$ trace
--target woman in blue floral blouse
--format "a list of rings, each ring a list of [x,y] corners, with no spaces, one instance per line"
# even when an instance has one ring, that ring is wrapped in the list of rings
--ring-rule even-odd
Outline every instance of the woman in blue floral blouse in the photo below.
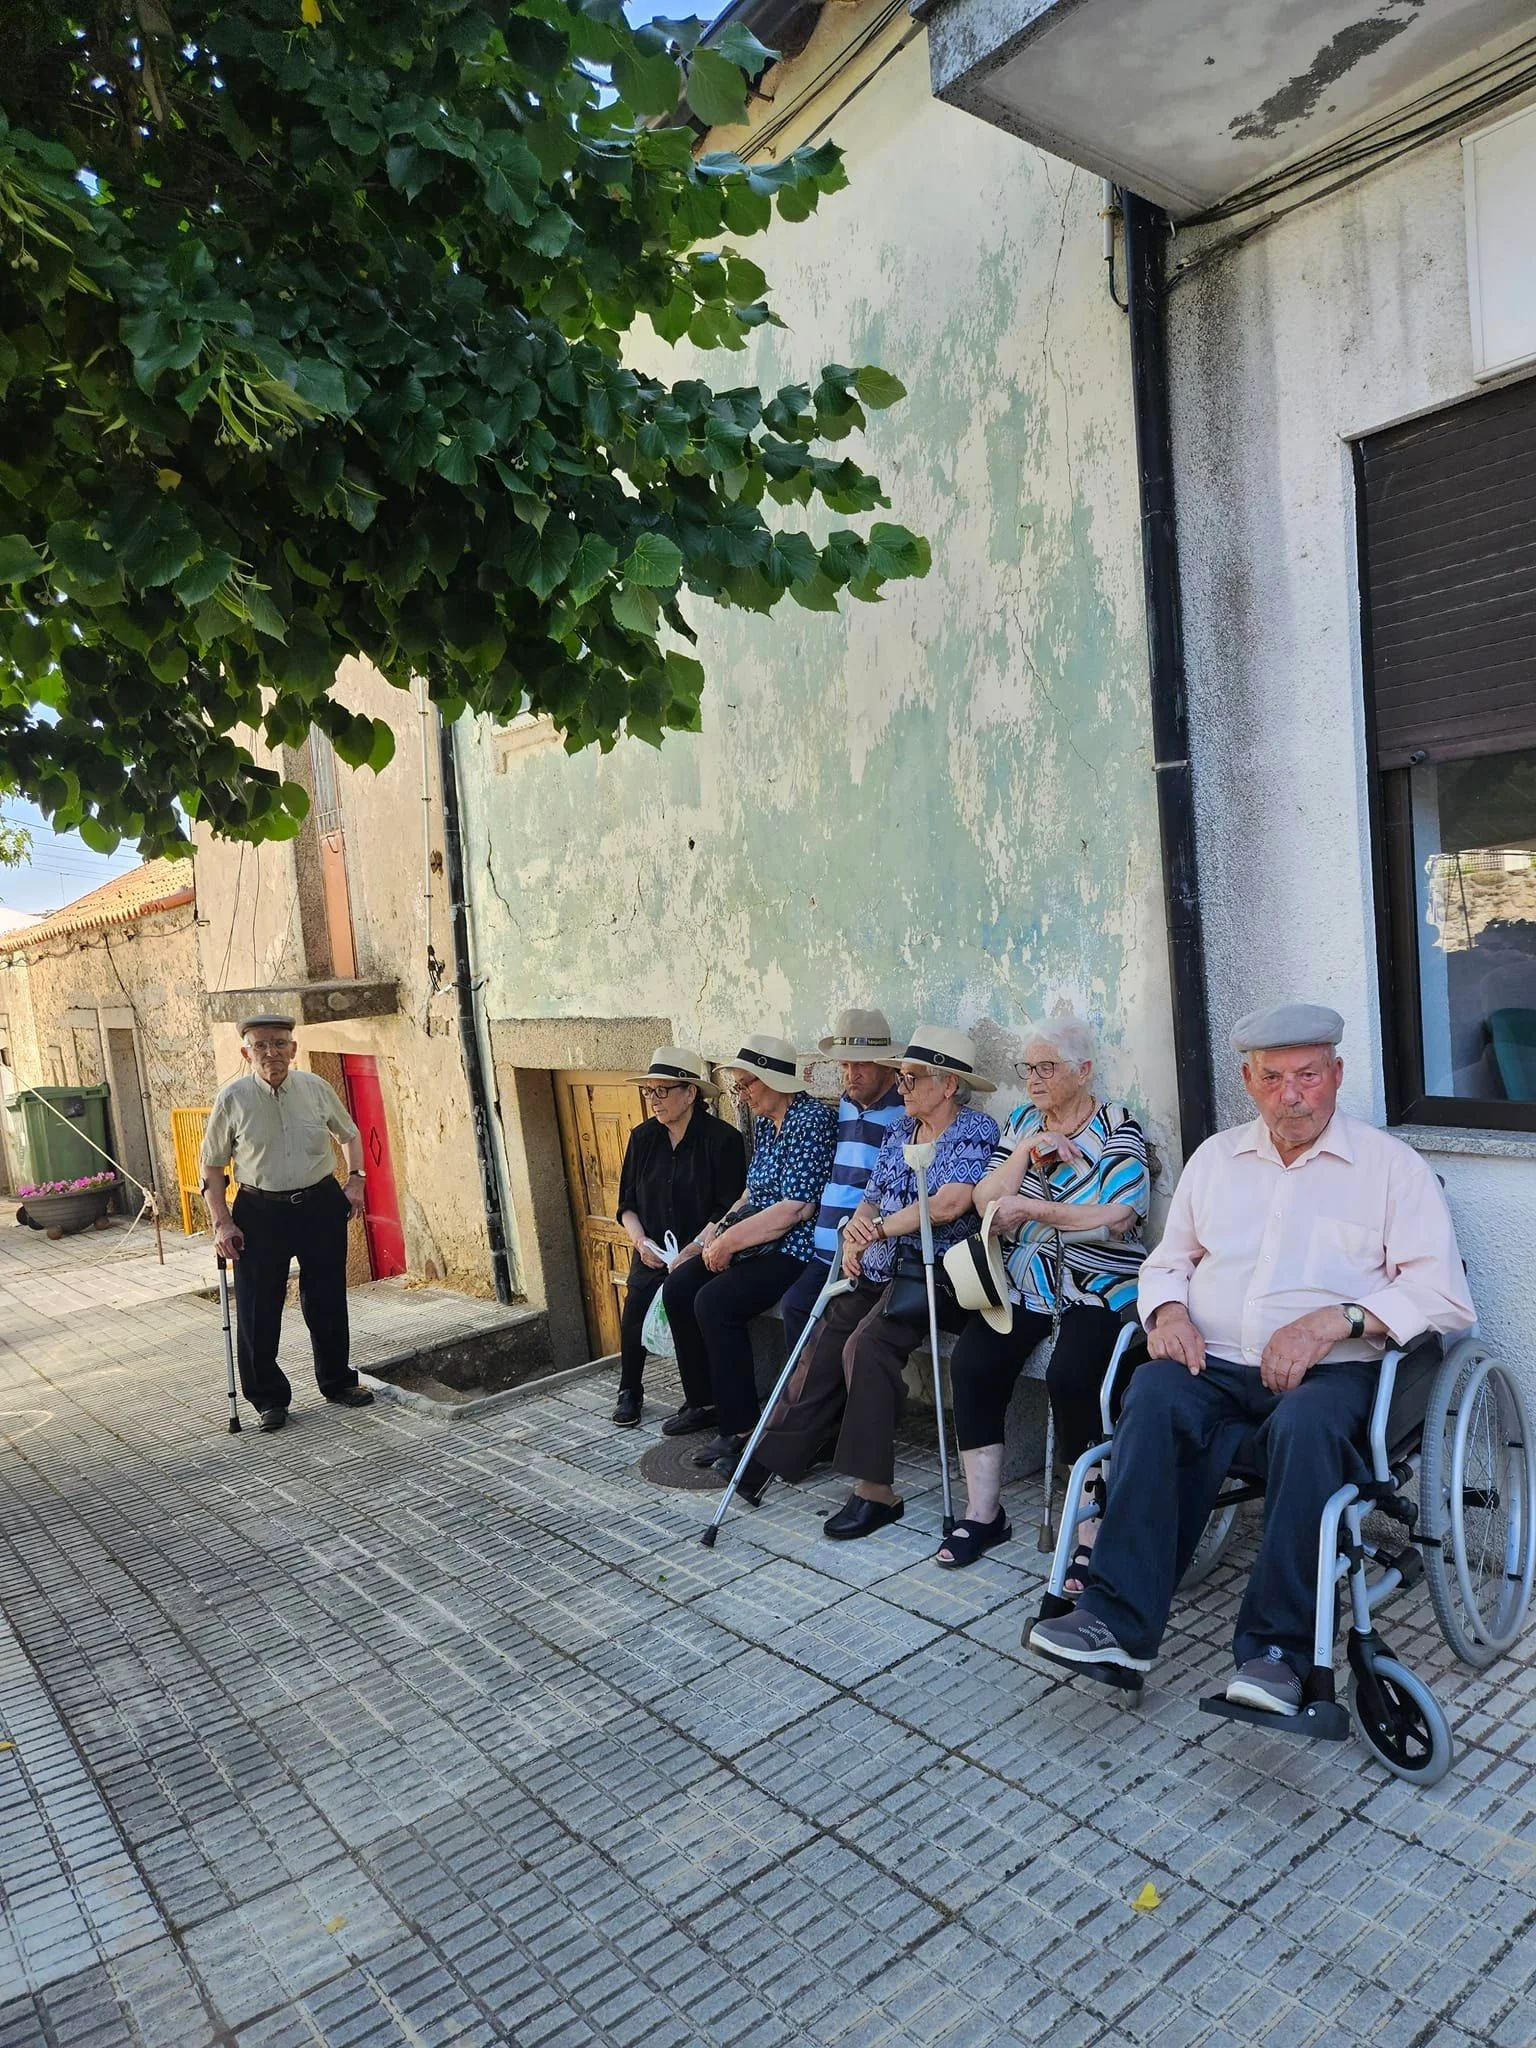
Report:
[[[936,1149],[926,1177],[937,1257],[980,1226],[973,1191],[989,1165],[999,1135],[995,1120],[969,1105],[972,1091],[990,1092],[994,1083],[976,1073],[971,1039],[960,1031],[920,1024],[896,1065],[907,1113],[892,1126],[844,1235],[844,1271],[857,1285],[830,1303],[743,1477],[741,1493],[755,1505],[772,1474],[794,1482],[804,1476],[821,1448],[836,1433],[834,1465],[856,1482],[848,1502],[822,1525],[835,1541],[861,1538],[902,1517],[904,1505],[894,1490],[894,1437],[906,1396],[904,1369],[912,1350],[929,1336],[925,1308],[915,1320],[889,1313],[889,1292],[898,1245],[916,1242],[921,1227],[916,1176],[903,1155],[907,1143],[933,1141]]]
[[[688,1435],[712,1427],[716,1432],[694,1459],[699,1466],[723,1463],[728,1477],[759,1414],[750,1333],[751,1319],[776,1303],[801,1274],[814,1249],[814,1220],[834,1162],[836,1112],[801,1089],[798,1057],[792,1044],[772,1036],[748,1035],[733,1058],[715,1063],[729,1076],[734,1094],[753,1115],[753,1150],[744,1193],[718,1224],[707,1225],[699,1234],[697,1251],[678,1260],[662,1289],[683,1388],[683,1405],[661,1427],[668,1436]]]

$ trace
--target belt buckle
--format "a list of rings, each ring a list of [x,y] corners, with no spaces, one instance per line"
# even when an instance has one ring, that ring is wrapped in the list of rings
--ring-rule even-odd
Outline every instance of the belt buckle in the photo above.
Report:
[[[305,1190],[292,1190],[286,1198],[290,1205],[297,1206],[305,1199]]]

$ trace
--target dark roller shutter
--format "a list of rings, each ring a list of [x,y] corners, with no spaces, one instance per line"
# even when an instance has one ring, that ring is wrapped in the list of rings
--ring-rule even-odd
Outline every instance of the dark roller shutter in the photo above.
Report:
[[[1536,381],[1526,381],[1362,441],[1365,587],[1377,759],[1382,768],[1402,767],[1421,755],[1433,762],[1536,746]]]

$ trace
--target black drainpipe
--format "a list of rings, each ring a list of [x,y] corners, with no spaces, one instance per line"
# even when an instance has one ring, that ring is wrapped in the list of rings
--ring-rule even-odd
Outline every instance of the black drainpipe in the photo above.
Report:
[[[439,719],[440,772],[444,826],[445,860],[450,893],[454,975],[463,1063],[469,1092],[497,1301],[504,1304],[513,1301],[511,1266],[493,1146],[491,1096],[476,1022],[470,962],[461,821],[452,728]]]
[[[1173,1025],[1182,1148],[1185,1159],[1214,1130],[1215,1111],[1202,923],[1199,896],[1171,432],[1164,291],[1164,254],[1170,223],[1163,210],[1128,192],[1122,195],[1133,395],[1137,447],[1155,773],[1169,946]]]

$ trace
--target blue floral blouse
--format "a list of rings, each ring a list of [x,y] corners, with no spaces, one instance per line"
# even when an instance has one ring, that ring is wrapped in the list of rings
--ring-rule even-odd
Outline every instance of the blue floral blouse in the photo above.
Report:
[[[973,1186],[988,1172],[1000,1134],[994,1119],[970,1106],[963,1106],[938,1139],[934,1159],[926,1175],[930,1199],[944,1186],[961,1182]],[[862,1198],[885,1217],[918,1201],[916,1175],[904,1160],[903,1147],[913,1140],[917,1122],[905,1114],[890,1129]],[[860,1272],[865,1280],[882,1286],[890,1279],[897,1239],[873,1242],[863,1253]],[[934,1225],[935,1254],[938,1260],[955,1243],[979,1230],[980,1218],[972,1208],[950,1223]]]
[[[786,1200],[806,1202],[818,1208],[834,1162],[837,1128],[836,1111],[802,1091],[791,1098],[781,1127],[765,1116],[754,1119],[753,1150],[746,1183],[749,1206],[754,1212]],[[814,1254],[815,1214],[771,1244],[752,1248],[756,1251],[777,1250],[807,1262]]]

